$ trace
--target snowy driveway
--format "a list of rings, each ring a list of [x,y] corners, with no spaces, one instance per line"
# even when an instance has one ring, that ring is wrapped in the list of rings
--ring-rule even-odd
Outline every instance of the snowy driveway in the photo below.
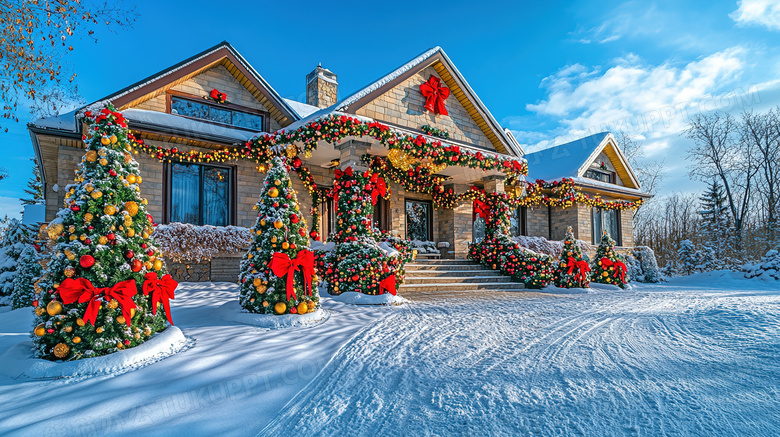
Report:
[[[530,298],[503,292],[489,296],[434,299],[410,305],[407,310],[383,319],[351,341],[306,391],[300,394],[260,435],[534,435],[553,436],[672,435],[780,436],[780,289],[777,285],[714,275],[657,286],[640,285],[636,291]]]

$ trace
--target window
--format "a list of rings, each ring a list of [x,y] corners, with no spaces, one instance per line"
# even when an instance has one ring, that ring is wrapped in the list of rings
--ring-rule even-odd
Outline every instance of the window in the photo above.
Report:
[[[410,240],[430,241],[432,238],[432,207],[430,202],[409,200],[406,200],[405,204],[406,216],[406,238]]]
[[[616,210],[606,210],[599,208],[592,208],[592,231],[592,244],[596,245],[600,243],[602,235],[604,231],[613,239],[615,240],[617,246],[622,246],[622,241],[620,229],[620,211]]]
[[[374,207],[374,211],[372,219],[372,226],[379,229],[383,231],[389,231],[389,202],[381,197],[378,197],[376,205]]]
[[[176,95],[171,95],[170,109],[170,113],[195,118],[212,121],[224,124],[257,131],[261,131],[265,130],[265,115],[240,111],[228,106],[210,104],[205,101],[200,102],[192,99]]]
[[[588,169],[584,174],[585,177],[596,180],[609,183],[614,183],[611,172],[609,173],[592,169]]]
[[[328,240],[330,233],[335,232],[334,224],[335,222],[335,211],[333,199],[332,197],[323,196],[321,203],[320,201],[321,227],[320,227],[322,234],[320,239],[324,242]]]
[[[191,164],[172,163],[168,170],[168,221],[204,225],[225,226],[233,224],[232,180],[233,174],[231,168]]]
[[[517,207],[510,217],[510,235],[513,236],[527,235],[527,207]]]

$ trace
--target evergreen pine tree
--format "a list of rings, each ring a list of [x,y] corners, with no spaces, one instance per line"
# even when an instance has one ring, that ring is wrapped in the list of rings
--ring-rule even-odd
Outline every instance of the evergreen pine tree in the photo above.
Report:
[[[2,304],[8,304],[14,287],[13,283],[18,273],[20,257],[27,244],[31,242],[34,235],[34,231],[32,227],[22,224],[18,219],[11,219],[7,228],[0,249],[0,302],[5,302]]]
[[[704,246],[710,249],[710,252],[715,254],[717,259],[712,260],[713,267],[718,263],[718,259],[727,259],[732,255],[731,234],[731,222],[729,216],[729,210],[727,204],[726,196],[722,186],[717,180],[713,180],[708,189],[699,199],[701,203],[701,210],[698,212],[701,217],[700,234]]]
[[[40,169],[35,158],[31,158],[34,164],[33,167],[33,176],[27,181],[27,187],[23,191],[30,197],[24,198],[19,198],[23,205],[34,204],[42,204],[44,201],[44,189]]]
[[[40,256],[38,252],[32,244],[27,244],[21,254],[19,261],[19,269],[13,283],[13,290],[11,296],[11,304],[13,309],[15,309],[32,306],[33,300],[33,290],[35,281],[40,277],[41,271]]]
[[[250,312],[268,314],[304,314],[315,310],[319,302],[316,276],[313,263],[313,253],[309,250],[306,223],[299,209],[296,190],[293,189],[285,163],[278,157],[273,160],[266,176],[259,200],[255,207],[258,217],[253,228],[255,236],[252,246],[244,256],[241,263],[240,282],[240,305]]]
[[[677,270],[685,275],[689,275],[695,272],[699,265],[699,253],[695,248],[693,242],[687,239],[680,242],[680,246],[677,252],[678,263],[677,264]]]
[[[555,267],[555,278],[554,282],[557,287],[564,288],[587,288],[590,280],[590,267],[587,262],[583,260],[583,255],[573,235],[572,228],[568,227],[560,260]]]
[[[592,282],[616,285],[623,289],[629,279],[627,273],[627,267],[622,261],[614,249],[615,242],[605,231],[598,247],[591,267],[592,271]]]
[[[150,235],[153,231],[151,216],[146,213],[146,200],[141,198],[139,168],[129,149],[129,133],[124,117],[110,106],[95,114],[85,112],[88,134],[84,135],[85,155],[78,166],[75,183],[66,187],[64,207],[46,229],[49,237],[55,241],[52,256],[35,288],[36,326],[34,330],[34,342],[39,356],[46,359],[77,359],[109,354],[125,348],[137,346],[165,328],[165,319],[171,320],[169,304],[177,284],[165,272],[165,267],[159,251]]]

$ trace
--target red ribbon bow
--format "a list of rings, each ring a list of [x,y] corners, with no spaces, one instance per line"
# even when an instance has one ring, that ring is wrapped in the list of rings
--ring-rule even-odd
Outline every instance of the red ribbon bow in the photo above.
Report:
[[[169,274],[165,274],[162,278],[158,278],[157,273],[150,272],[145,275],[146,279],[142,286],[144,295],[148,295],[152,292],[152,309],[154,316],[156,314],[158,303],[162,303],[166,314],[167,319],[171,325],[173,325],[169,303],[169,299],[174,299],[174,292],[179,283],[173,279]]]
[[[396,286],[396,278],[395,273],[382,280],[379,284],[379,292],[380,296],[385,290],[393,295],[397,295]]]
[[[307,249],[300,250],[295,259],[291,259],[286,253],[278,252],[274,253],[270,262],[269,266],[275,275],[280,278],[287,274],[287,301],[291,298],[297,298],[294,289],[294,272],[299,269],[302,271],[304,279],[304,289],[309,296],[311,296],[312,277],[314,274],[314,256],[313,252]]]
[[[428,81],[420,85],[420,90],[424,97],[426,98],[425,109],[435,114],[448,115],[444,102],[448,97],[450,93],[449,88],[441,86],[441,82],[439,78],[431,75]]]
[[[577,261],[572,257],[570,256],[567,263],[569,267],[567,274],[571,274],[576,267],[577,271],[574,277],[579,283],[587,282],[587,278],[586,273],[591,271],[590,267],[587,262],[583,260]]]
[[[384,178],[378,177],[376,181],[373,185],[373,188],[371,196],[372,201],[372,205],[376,205],[378,196],[385,197],[387,192],[386,182]]]
[[[614,266],[616,269],[614,276],[618,276],[622,282],[625,282],[625,275],[627,268],[625,264],[618,260],[614,262],[605,257],[601,259],[602,266],[607,267]]]
[[[131,309],[137,308],[131,297],[137,294],[136,281],[131,279],[120,282],[111,287],[99,288],[95,288],[91,282],[85,278],[67,278],[61,284],[58,290],[64,304],[70,304],[76,302],[81,303],[90,302],[85,312],[84,317],[85,322],[90,322],[94,326],[100,308],[101,302],[113,299],[118,301],[126,321],[128,328],[131,323]]]
[[[482,201],[478,199],[474,199],[473,204],[474,213],[478,216],[482,217],[487,221],[490,215],[490,210],[489,205]]]

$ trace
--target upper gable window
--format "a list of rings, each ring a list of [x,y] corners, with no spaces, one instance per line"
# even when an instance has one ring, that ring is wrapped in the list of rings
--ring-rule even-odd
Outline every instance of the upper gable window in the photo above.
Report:
[[[256,131],[265,131],[265,115],[237,109],[233,106],[211,104],[205,101],[197,101],[192,98],[176,95],[170,95],[170,113],[188,117],[201,119]]]
[[[597,170],[592,169],[588,169],[584,174],[585,177],[596,180],[609,183],[616,183],[612,173],[609,173]]]

